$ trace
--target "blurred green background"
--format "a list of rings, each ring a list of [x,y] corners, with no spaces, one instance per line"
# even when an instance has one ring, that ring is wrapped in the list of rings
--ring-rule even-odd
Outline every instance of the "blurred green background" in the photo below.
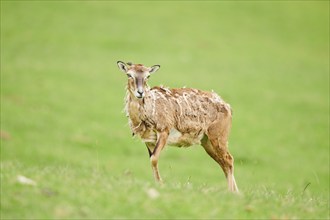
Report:
[[[323,1],[165,1],[161,2],[143,1],[1,1],[1,219],[122,218],[259,218],[276,219],[329,218],[329,1]],[[198,146],[182,149],[168,147],[162,153],[160,160],[160,171],[165,181],[164,187],[154,183],[146,148],[138,139],[133,139],[123,112],[126,78],[117,68],[116,60],[131,61],[148,65],[160,64],[162,69],[150,79],[150,86],[162,84],[171,87],[184,86],[216,91],[233,107],[234,116],[229,148],[235,159],[236,179],[242,195],[233,195],[227,192],[225,178],[217,164]],[[17,179],[21,174],[35,182],[28,184]]]

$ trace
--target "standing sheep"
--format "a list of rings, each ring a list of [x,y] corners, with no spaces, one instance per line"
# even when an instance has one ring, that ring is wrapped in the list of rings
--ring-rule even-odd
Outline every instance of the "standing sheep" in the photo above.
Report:
[[[161,151],[166,144],[181,147],[186,147],[197,144],[201,144],[205,150],[221,167],[227,179],[229,191],[239,192],[234,177],[234,160],[228,150],[228,138],[232,121],[232,112],[229,104],[225,103],[216,93],[203,91],[189,88],[170,89],[163,87],[155,87],[151,88],[147,85],[147,81],[151,74],[155,73],[160,68],[159,64],[149,67],[139,64],[125,63],[119,60],[117,64],[120,70],[127,74],[128,78],[126,101],[125,111],[129,119],[129,124],[134,136],[138,135],[146,145],[148,150],[155,180],[162,182],[158,169],[158,161]]]

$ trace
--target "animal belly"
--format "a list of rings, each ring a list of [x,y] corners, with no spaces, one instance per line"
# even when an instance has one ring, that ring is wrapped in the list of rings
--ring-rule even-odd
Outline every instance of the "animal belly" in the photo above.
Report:
[[[201,140],[204,134],[202,132],[194,133],[195,132],[187,133],[182,133],[179,131],[175,129],[172,129],[167,140],[167,145],[182,147],[186,147],[197,144],[201,144]]]

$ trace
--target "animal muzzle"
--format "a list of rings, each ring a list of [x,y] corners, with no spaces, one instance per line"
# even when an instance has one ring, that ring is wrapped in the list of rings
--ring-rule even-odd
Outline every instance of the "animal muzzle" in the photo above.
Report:
[[[137,88],[135,94],[136,97],[139,98],[143,98],[144,96],[143,80],[144,79],[138,78],[136,82],[136,86]]]
[[[135,96],[138,98],[143,98],[144,96],[144,92],[142,91],[137,90]]]

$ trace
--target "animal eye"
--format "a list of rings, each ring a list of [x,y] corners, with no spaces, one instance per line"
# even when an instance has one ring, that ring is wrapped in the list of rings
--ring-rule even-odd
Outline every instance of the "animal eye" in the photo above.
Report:
[[[131,78],[132,78],[132,75],[131,74],[127,74],[128,77]]]
[[[145,78],[148,79],[150,78],[150,75],[149,75]]]

